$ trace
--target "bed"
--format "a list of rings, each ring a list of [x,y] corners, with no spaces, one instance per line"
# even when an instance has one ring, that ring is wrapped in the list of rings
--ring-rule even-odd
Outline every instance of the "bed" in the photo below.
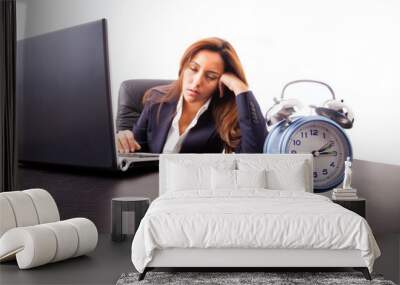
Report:
[[[159,171],[159,197],[154,200],[139,226],[132,243],[132,262],[140,274],[139,280],[143,279],[147,271],[161,267],[234,267],[239,269],[259,267],[351,267],[362,271],[366,279],[370,279],[374,261],[381,254],[369,226],[365,219],[333,202],[327,197],[313,193],[313,180],[312,176],[313,162],[312,154],[164,154],[160,156]]]

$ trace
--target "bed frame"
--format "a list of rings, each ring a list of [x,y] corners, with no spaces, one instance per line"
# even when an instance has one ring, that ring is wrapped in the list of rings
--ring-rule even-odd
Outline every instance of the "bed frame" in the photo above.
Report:
[[[359,250],[341,250],[319,249],[265,249],[243,248],[209,248],[205,249],[193,248],[168,248],[170,249],[155,250],[153,258],[149,263],[143,272],[139,276],[139,280],[143,280],[147,272],[156,268],[231,268],[241,272],[251,268],[337,268],[349,267],[362,272],[367,281],[372,279]],[[164,187],[166,179],[166,171],[167,159],[189,159],[198,155],[202,156],[206,155],[211,159],[210,163],[219,155],[213,154],[169,154],[160,156],[159,169],[159,191],[162,195],[166,190]],[[294,155],[286,154],[267,155],[272,159],[287,159],[289,155],[291,160],[302,160],[308,163],[310,182],[308,191],[313,193],[312,172],[313,167],[311,154],[298,154]],[[265,154],[234,154],[225,156],[230,156],[233,158],[243,156],[265,156]]]
[[[218,249],[212,248],[208,249],[178,248],[170,248],[172,249],[156,250],[154,253],[153,259],[139,276],[139,280],[143,280],[147,272],[156,268],[231,268],[240,271],[246,271],[246,269],[257,268],[326,268],[349,267],[362,272],[367,281],[372,279],[359,250],[338,250],[316,249],[242,249],[234,248]]]

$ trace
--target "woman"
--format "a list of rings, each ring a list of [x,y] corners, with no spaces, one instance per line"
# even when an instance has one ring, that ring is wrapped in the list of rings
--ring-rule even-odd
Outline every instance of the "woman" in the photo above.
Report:
[[[147,91],[144,97],[144,108],[139,119],[132,131],[120,131],[117,136],[117,143],[119,152],[123,153],[136,151],[158,153],[219,153],[223,152],[250,153],[262,152],[263,144],[267,134],[265,122],[259,106],[254,96],[248,87],[244,72],[239,59],[231,44],[224,40],[217,38],[207,38],[192,44],[186,51],[181,60],[178,79],[169,85],[153,88]]]

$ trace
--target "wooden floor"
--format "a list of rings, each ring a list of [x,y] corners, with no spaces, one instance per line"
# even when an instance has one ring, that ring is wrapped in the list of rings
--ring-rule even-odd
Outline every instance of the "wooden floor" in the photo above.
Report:
[[[158,167],[149,167],[135,168],[125,173],[53,167],[25,167],[19,167],[18,178],[19,191],[30,188],[43,188],[49,191],[55,199],[62,219],[77,217],[85,217],[93,221],[101,234],[96,250],[89,255],[28,270],[19,270],[15,262],[11,262],[0,265],[0,284],[114,284],[123,272],[134,271],[130,256],[130,240],[120,243],[112,242],[109,236],[111,219],[110,213],[111,201],[112,197],[133,196],[149,197],[153,201],[158,195]],[[385,235],[376,237],[383,254],[375,263],[375,272],[384,274],[385,278],[399,283],[400,262],[400,234]]]

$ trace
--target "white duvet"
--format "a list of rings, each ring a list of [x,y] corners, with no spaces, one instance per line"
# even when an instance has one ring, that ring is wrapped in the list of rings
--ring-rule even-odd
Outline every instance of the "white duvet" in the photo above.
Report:
[[[141,273],[151,260],[155,249],[176,248],[264,248],[339,249],[359,249],[367,267],[371,273],[374,261],[380,255],[380,251],[369,226],[364,218],[334,203],[328,198],[320,195],[296,191],[284,191],[260,189],[249,189],[231,192],[219,192],[217,196],[211,193],[192,191],[184,191],[167,193],[154,200],[142,221],[133,240],[132,247],[132,261],[136,269]]]

